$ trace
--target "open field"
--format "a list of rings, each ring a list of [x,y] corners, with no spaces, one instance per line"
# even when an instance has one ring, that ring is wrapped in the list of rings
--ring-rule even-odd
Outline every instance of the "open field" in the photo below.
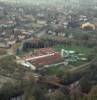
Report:
[[[83,53],[87,58],[89,55],[93,55],[96,59],[97,58],[97,54],[96,50],[95,50],[92,48],[85,47],[83,46],[71,45],[72,46],[68,45],[62,45],[64,44],[60,45],[57,45],[53,46],[54,49],[60,52],[62,50],[60,49],[71,50],[81,53]]]
[[[53,46],[54,49],[58,51],[61,51],[61,49],[71,50],[75,50],[74,51],[86,54],[89,54],[92,50],[93,49],[81,46],[71,45],[73,46],[67,45],[57,45]]]
[[[53,66],[44,70],[43,71],[44,74],[49,75],[54,75],[58,73],[63,70],[74,69],[79,67],[80,66],[85,64],[89,62],[90,61],[81,61],[79,60],[75,62],[70,62],[68,66],[60,65],[62,66],[58,65],[60,66]],[[82,53],[87,57],[92,54],[96,57],[97,57],[97,53],[92,51],[94,50],[91,48],[89,48],[81,46],[77,46],[73,45],[75,46],[61,45],[56,45],[52,47],[59,52],[62,50],[60,49],[73,50],[77,52]]]

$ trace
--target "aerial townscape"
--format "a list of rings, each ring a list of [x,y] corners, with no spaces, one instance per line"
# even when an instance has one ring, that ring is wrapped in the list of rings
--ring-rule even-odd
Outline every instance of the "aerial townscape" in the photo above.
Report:
[[[97,100],[97,0],[26,0],[0,0],[0,100]]]

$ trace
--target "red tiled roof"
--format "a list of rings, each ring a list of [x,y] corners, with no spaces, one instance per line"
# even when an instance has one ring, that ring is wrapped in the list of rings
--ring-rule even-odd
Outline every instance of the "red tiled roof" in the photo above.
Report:
[[[31,61],[34,66],[39,67],[44,67],[46,65],[54,64],[60,62],[62,59],[59,53],[55,53],[54,55],[49,56],[37,59],[35,59]]]
[[[55,53],[55,50],[51,48],[41,48],[34,51],[37,53],[46,54]]]
[[[57,63],[62,61],[62,58],[59,52],[56,52],[54,49],[50,48],[39,48],[41,49],[36,49],[32,55],[28,55],[23,57],[23,59],[29,61],[35,66],[38,68],[41,68],[45,66],[45,65],[49,65]]]
[[[36,56],[37,57],[38,56],[42,56],[46,54],[50,54],[55,53],[57,52],[55,51],[51,48],[42,48],[34,50],[34,54],[30,55],[26,55],[21,58],[25,59],[32,58]]]

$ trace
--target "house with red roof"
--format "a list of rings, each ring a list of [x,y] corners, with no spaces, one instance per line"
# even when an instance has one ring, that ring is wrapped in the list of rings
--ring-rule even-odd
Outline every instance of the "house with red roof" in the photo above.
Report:
[[[42,69],[50,65],[57,64],[64,61],[62,57],[61,58],[61,53],[60,52],[56,52],[54,49],[50,48],[42,48],[34,50],[33,54],[28,56],[24,56],[23,59],[24,60],[29,62],[37,68],[35,69]]]

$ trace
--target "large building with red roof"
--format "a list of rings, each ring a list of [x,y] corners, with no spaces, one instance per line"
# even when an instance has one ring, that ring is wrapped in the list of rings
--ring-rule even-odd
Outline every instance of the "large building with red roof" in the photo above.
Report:
[[[59,63],[63,61],[63,60],[60,53],[55,51],[54,49],[50,48],[40,48],[42,49],[38,49],[34,50],[33,54],[29,56],[25,56],[22,58],[26,61],[30,61],[29,62],[37,68],[35,69],[41,69],[50,65]]]

